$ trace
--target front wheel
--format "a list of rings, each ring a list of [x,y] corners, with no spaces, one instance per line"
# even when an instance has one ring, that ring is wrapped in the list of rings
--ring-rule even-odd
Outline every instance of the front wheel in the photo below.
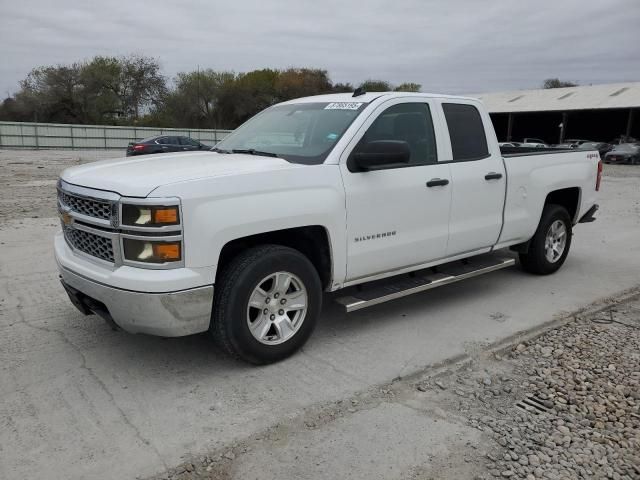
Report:
[[[309,259],[295,249],[276,245],[265,245],[248,249],[234,258],[219,276],[215,286],[215,295],[210,332],[223,349],[233,356],[255,364],[271,363],[287,357],[302,347],[313,331],[320,313],[322,298],[322,288],[318,273]]]
[[[544,208],[540,222],[536,231],[530,242],[528,251],[519,255],[521,266],[525,271],[540,275],[545,275],[553,273],[559,269],[565,261],[570,248],[572,236],[572,226],[571,219],[566,209],[560,205],[548,204]]]

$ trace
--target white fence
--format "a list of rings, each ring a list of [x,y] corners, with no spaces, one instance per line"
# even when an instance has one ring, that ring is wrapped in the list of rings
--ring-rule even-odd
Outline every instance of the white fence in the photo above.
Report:
[[[214,145],[231,132],[231,130],[212,130],[109,126],[36,123],[8,122],[0,122],[0,148],[57,149],[125,149],[129,142],[156,135],[166,135],[187,136],[207,144]]]

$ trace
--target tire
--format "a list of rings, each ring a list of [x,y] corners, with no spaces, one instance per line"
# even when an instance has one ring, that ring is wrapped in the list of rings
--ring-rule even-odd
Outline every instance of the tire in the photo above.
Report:
[[[534,235],[530,241],[528,251],[519,255],[520,263],[523,270],[534,274],[543,275],[547,275],[555,272],[563,265],[569,252],[572,238],[572,224],[571,219],[566,209],[560,205],[552,204],[547,204],[544,208],[539,225]],[[556,249],[549,252],[546,247],[549,234],[549,239],[556,248]],[[560,235],[562,229],[556,229],[554,234],[551,231],[552,226],[557,227],[560,225],[564,228],[564,235]],[[559,240],[563,237],[565,238],[564,245],[561,250]],[[556,257],[551,260],[548,255]],[[558,243],[554,240],[558,237]]]
[[[251,248],[238,255],[223,269],[216,282],[210,332],[216,342],[231,356],[257,365],[272,363],[290,356],[304,345],[315,328],[321,310],[322,298],[322,285],[317,271],[307,257],[292,248],[276,245],[264,245]]]

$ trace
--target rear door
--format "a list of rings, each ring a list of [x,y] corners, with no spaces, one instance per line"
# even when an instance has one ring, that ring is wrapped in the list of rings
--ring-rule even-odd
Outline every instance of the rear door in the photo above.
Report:
[[[176,152],[183,151],[184,149],[182,145],[180,144],[179,137],[175,136],[169,136],[171,137],[167,137],[169,142],[169,147],[170,151]]]
[[[176,151],[177,145],[171,142],[177,142],[177,137],[162,136],[157,139],[156,142],[161,148],[161,152],[172,152]]]
[[[200,143],[188,137],[182,136],[179,139],[182,150],[189,151],[199,150],[200,148]]]
[[[491,124],[488,114],[482,113],[475,104],[444,100],[440,103],[449,134],[450,152],[449,162],[451,171],[452,197],[447,257],[488,248],[496,244],[502,227],[502,218],[506,185],[506,177],[504,165]]]

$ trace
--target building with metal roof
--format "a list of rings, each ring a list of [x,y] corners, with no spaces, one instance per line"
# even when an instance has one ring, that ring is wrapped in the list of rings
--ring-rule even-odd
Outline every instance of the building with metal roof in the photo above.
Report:
[[[597,141],[610,141],[622,136],[640,138],[640,82],[623,83],[529,90],[475,94],[468,95],[479,99],[484,103],[492,117],[499,140],[516,141],[526,137],[541,138],[550,143],[560,143],[567,138],[582,138]]]

